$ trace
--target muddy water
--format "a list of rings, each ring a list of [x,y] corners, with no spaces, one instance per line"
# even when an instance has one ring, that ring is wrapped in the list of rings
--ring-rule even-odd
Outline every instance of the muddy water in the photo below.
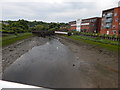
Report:
[[[72,51],[66,46],[62,44],[59,40],[55,39],[50,39],[46,44],[39,46],[34,47],[15,61],[15,62],[4,71],[3,76],[3,80],[12,81],[20,83],[38,86],[42,87],[53,88],[88,88],[107,87],[117,87],[117,74],[112,72],[105,69],[98,63],[93,62],[89,61],[81,60],[83,59],[78,59]]]
[[[9,67],[6,69],[3,75],[3,79],[5,80],[17,82],[27,84],[35,85],[40,86],[53,88],[64,87],[79,87],[79,79],[78,81],[79,76],[77,73],[75,76],[75,72],[73,68],[73,62],[75,58],[74,54],[65,46],[62,44],[56,39],[52,39],[44,45],[35,47],[31,50],[25,54],[23,55],[17,60]]]

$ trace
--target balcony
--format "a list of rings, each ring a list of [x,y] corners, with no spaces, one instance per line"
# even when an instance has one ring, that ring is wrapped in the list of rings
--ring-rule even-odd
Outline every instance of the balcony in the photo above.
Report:
[[[105,26],[106,29],[110,29],[112,27],[110,26]]]
[[[108,19],[106,19],[105,22],[107,23],[111,23],[112,22],[112,18]]]
[[[110,14],[105,15],[106,18],[112,17],[112,13],[108,13]]]
[[[104,28],[108,29],[111,28],[111,24],[108,24],[104,25]]]

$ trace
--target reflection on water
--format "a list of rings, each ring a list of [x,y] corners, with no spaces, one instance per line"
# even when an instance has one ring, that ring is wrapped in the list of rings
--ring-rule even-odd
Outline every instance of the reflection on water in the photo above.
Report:
[[[33,48],[16,60],[11,66],[6,69],[3,75],[3,79],[6,80],[23,83],[23,84],[27,84],[44,87],[53,88],[82,88],[89,87],[87,88],[108,87],[117,87],[117,73],[112,73],[114,72],[109,71],[103,67],[98,63],[94,63],[81,58],[82,57],[75,57],[74,53],[72,53],[70,49],[66,46],[60,43],[59,40],[55,39],[51,39],[51,40],[46,43],[46,44],[39,46]]]
[[[6,80],[18,82],[26,84],[30,84],[40,86],[53,88],[66,87],[77,87],[75,86],[80,84],[75,84],[73,84],[77,82],[78,83],[80,81],[76,78],[80,76],[77,74],[75,74],[75,72],[72,67],[72,62],[74,59],[74,55],[67,47],[62,44],[56,39],[52,39],[44,45],[38,46],[31,49],[30,51],[23,55],[14,62],[10,67],[6,69],[3,75],[3,79]]]

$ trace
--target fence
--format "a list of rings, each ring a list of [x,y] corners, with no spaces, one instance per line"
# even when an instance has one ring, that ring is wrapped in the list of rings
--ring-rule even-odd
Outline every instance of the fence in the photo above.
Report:
[[[85,33],[75,32],[72,34],[77,35],[84,36],[92,38],[97,38],[109,40],[116,41],[120,41],[120,38],[118,34],[118,36],[114,35],[109,36],[111,35],[105,35],[107,34],[102,35],[94,33]]]

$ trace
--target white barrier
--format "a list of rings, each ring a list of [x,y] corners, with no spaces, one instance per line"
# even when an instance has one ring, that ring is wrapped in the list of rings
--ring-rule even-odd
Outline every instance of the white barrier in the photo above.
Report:
[[[56,34],[68,34],[68,32],[67,32],[55,31]]]
[[[22,84],[11,82],[0,80],[0,89],[5,88],[42,88],[40,87],[29,85]]]

